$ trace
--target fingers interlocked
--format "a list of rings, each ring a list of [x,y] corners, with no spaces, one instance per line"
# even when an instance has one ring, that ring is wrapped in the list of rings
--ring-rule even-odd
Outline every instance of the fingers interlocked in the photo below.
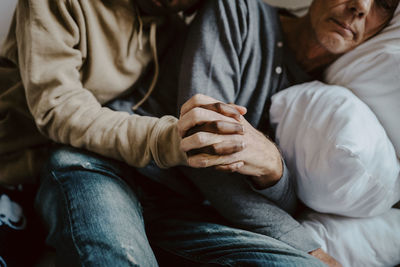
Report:
[[[180,119],[178,123],[178,130],[183,139],[181,143],[181,149],[188,153],[189,163],[192,167],[207,167],[219,165],[225,166],[223,170],[230,167],[231,160],[227,161],[226,155],[231,155],[242,150],[245,145],[241,137],[244,133],[244,127],[241,121],[243,115],[247,111],[244,107],[220,102],[210,97],[202,95],[195,95],[182,106],[181,111]],[[236,169],[241,166],[241,163],[234,162],[232,168]]]

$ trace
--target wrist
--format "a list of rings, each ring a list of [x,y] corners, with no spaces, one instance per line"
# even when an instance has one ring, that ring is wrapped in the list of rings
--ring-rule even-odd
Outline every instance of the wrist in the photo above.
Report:
[[[279,153],[279,157],[277,159],[273,160],[274,164],[272,164],[273,168],[268,168],[268,170],[266,174],[258,176],[252,176],[249,178],[253,185],[255,189],[260,190],[266,189],[267,188],[273,186],[279,182],[283,175],[283,163]]]
[[[158,166],[162,168],[167,168],[176,166],[181,165],[187,165],[187,157],[185,152],[180,149],[182,139],[179,134],[177,124],[177,119],[171,116],[164,116],[160,118],[154,130],[155,140],[153,142],[155,146],[152,151],[153,158]]]
[[[249,179],[252,183],[254,188],[258,190],[262,190],[273,186],[277,184],[281,178],[283,173],[283,171],[279,172],[281,173],[278,172],[274,174],[268,175],[257,176],[253,176],[249,177]]]

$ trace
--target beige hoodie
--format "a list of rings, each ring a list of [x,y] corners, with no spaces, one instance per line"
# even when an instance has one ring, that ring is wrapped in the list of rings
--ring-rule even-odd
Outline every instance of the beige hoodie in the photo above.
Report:
[[[152,158],[162,168],[186,163],[186,156],[179,148],[180,138],[177,133],[176,125],[177,119],[170,116],[159,118],[140,116],[110,110],[101,106],[130,89],[153,59],[149,38],[150,30],[145,24],[141,32],[134,0],[20,0],[9,32],[0,55],[0,183],[11,184],[34,181],[45,157],[50,140],[95,152],[105,156],[124,161],[130,165],[138,167],[145,166]]]

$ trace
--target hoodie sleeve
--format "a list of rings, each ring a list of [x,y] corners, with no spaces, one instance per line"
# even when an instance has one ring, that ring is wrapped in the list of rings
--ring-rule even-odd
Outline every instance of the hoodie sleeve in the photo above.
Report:
[[[17,8],[17,38],[20,70],[25,90],[28,106],[41,133],[56,142],[70,145],[79,148],[83,148],[110,157],[124,161],[130,165],[138,167],[145,166],[152,158],[161,167],[169,167],[186,163],[186,155],[179,150],[180,140],[176,127],[177,119],[170,116],[159,118],[147,117],[118,112],[103,107],[91,92],[83,87],[79,71],[83,64],[82,54],[79,48],[84,42],[85,19],[77,1],[69,0],[19,0]]]

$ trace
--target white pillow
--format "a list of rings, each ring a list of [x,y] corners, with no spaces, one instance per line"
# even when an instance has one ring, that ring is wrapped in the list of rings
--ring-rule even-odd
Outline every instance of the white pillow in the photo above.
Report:
[[[325,81],[330,84],[342,85],[348,88],[372,109],[385,129],[395,148],[399,158],[400,156],[400,121],[399,117],[400,113],[400,5],[399,5],[389,26],[376,36],[350,52],[341,57],[328,68],[325,73]]]
[[[298,197],[308,206],[316,211],[358,217],[373,216],[386,211],[400,199],[400,164],[396,156],[394,149],[383,128],[371,110],[351,92],[343,87],[326,85],[316,81],[296,86],[280,92],[272,97],[272,103],[270,111],[271,122],[276,129],[276,136],[277,142],[282,151],[288,166],[294,177]]]
[[[313,212],[308,212],[304,218],[300,220],[304,227],[317,242],[319,242],[324,250],[335,258],[345,267],[381,267],[385,266],[392,267],[400,263],[400,209],[392,209],[382,215],[370,218],[351,218],[325,214],[320,214]]]

